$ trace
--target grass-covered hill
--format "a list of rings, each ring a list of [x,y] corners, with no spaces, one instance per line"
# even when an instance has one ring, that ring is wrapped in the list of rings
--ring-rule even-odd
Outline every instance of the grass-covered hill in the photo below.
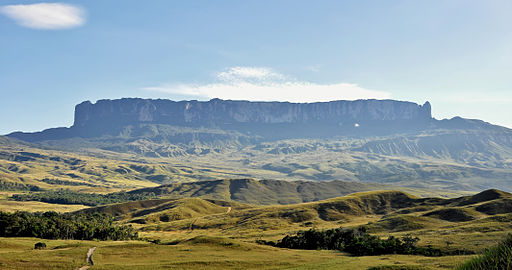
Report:
[[[351,217],[370,215],[384,214],[396,209],[406,208],[415,204],[415,197],[402,192],[390,191],[378,191],[372,192],[358,193],[342,197],[314,202],[297,204],[264,206],[243,204],[232,202],[194,198],[150,200],[146,201],[132,202],[90,208],[82,211],[91,212],[104,212],[113,214],[122,220],[137,217],[136,223],[152,223],[161,219],[150,218],[141,222],[145,215],[153,216],[163,214],[168,215],[167,211],[178,208],[184,213],[188,213],[194,208],[197,215],[176,214],[170,221],[177,221],[191,218],[203,217],[213,218],[214,226],[222,226],[228,224],[216,224],[221,220],[229,223],[225,215],[216,215],[220,213],[229,215],[229,219],[243,219],[246,226],[248,220],[277,228],[284,221],[289,221],[293,223],[300,223],[310,221],[332,221],[347,220]]]
[[[75,191],[64,189],[15,192],[8,197],[9,201],[0,201],[2,203],[15,201],[19,203],[38,202],[65,205],[74,205],[97,206],[125,202],[144,201],[150,199],[199,198],[213,200],[232,201],[257,205],[266,205],[279,204],[284,205],[315,201],[342,196],[356,192],[375,190],[395,189],[409,192],[422,197],[434,196],[453,197],[460,193],[443,191],[414,189],[384,185],[353,182],[335,181],[318,182],[306,181],[265,180],[245,179],[222,179],[218,180],[187,182],[180,182],[152,187],[136,189],[127,192],[125,191],[106,193],[91,193]]]
[[[289,204],[307,202],[342,196],[351,193],[371,190],[384,189],[388,186],[382,185],[353,182],[335,181],[320,182],[304,181],[255,180],[253,179],[224,179],[222,180],[188,182],[176,183],[147,188],[138,189],[128,192],[130,194],[136,194],[153,193],[158,196],[179,197],[200,197],[221,200],[234,201],[253,204]]]
[[[475,231],[495,232],[503,230],[512,219],[512,210],[495,206],[512,203],[512,194],[496,190],[488,190],[478,194],[451,199],[431,198],[421,198],[397,191],[373,191],[358,193],[336,198],[313,202],[285,205],[271,205],[267,206],[244,204],[228,201],[193,198],[150,200],[115,204],[82,210],[88,212],[97,212],[113,214],[124,223],[143,224],[141,229],[148,231],[214,230],[221,234],[235,235],[241,232],[249,234],[276,231],[280,232],[312,227],[322,228],[339,226],[340,224],[367,225],[370,230],[377,233],[383,232],[387,233],[392,232],[401,233],[423,231],[427,234],[436,230],[455,230],[462,234]]]

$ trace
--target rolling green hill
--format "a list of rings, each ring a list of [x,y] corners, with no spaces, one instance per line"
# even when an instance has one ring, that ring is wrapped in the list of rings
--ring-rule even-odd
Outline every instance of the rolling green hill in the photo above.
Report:
[[[511,219],[512,209],[503,209],[499,212],[488,210],[497,204],[511,204],[512,194],[496,190],[488,190],[478,194],[450,199],[432,198],[421,198],[397,191],[372,191],[352,194],[347,196],[313,202],[285,205],[273,205],[267,206],[244,204],[235,202],[194,198],[150,200],[117,204],[86,209],[80,211],[109,213],[114,215],[124,223],[144,224],[140,228],[145,231],[213,230],[223,235],[230,235],[259,233],[273,235],[272,231],[279,232],[311,227],[334,227],[340,224],[351,225],[365,225],[375,232],[410,232],[456,230],[460,233],[486,230],[490,232],[503,230]]]
[[[322,182],[300,181],[257,180],[251,179],[226,179],[224,180],[219,180],[177,183],[163,185],[156,187],[139,189],[128,192],[129,194],[148,193],[153,193],[158,196],[183,197],[199,197],[219,200],[234,201],[253,204],[288,204],[314,201],[341,196],[350,193],[371,190],[382,189],[387,186],[381,185],[372,185],[361,183],[337,181]]]

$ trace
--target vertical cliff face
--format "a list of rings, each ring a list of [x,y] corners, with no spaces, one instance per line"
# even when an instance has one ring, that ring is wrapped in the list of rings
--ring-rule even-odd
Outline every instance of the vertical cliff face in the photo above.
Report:
[[[101,100],[94,104],[88,101],[82,103],[76,106],[74,127],[120,125],[142,123],[171,124],[178,125],[207,126],[215,126],[229,124],[316,124],[320,123],[341,125],[345,124],[386,121],[416,121],[424,122],[432,119],[430,104],[419,105],[411,102],[388,100],[370,100],[340,101],[309,103],[262,102],[237,101],[214,99],[206,102],[196,101],[182,101],[138,99],[120,99],[116,100]]]

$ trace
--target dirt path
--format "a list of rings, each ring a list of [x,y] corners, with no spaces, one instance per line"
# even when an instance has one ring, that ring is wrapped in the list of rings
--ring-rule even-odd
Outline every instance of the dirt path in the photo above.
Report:
[[[92,260],[92,256],[96,248],[97,247],[93,247],[92,249],[91,247],[87,253],[87,257],[86,262],[90,264],[90,265],[94,265],[93,261]]]
[[[193,226],[195,222],[200,218],[198,217],[199,218],[195,218],[191,223],[189,227],[189,230],[192,231],[193,230]]]
[[[83,266],[78,269],[79,270],[86,270],[90,268],[90,266],[94,265],[92,258],[94,252],[96,248],[97,247],[93,247],[88,250],[87,255],[86,262],[88,265]]]

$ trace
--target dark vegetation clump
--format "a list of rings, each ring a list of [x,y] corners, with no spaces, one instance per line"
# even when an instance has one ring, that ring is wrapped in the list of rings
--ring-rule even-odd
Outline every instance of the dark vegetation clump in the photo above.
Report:
[[[423,266],[409,265],[380,265],[382,266],[377,266],[368,268],[367,270],[425,270],[432,269]]]
[[[47,244],[43,242],[39,242],[34,245],[34,249],[44,249],[48,246],[45,245]]]
[[[25,194],[14,194],[11,198],[12,200],[21,201],[36,201],[59,204],[78,204],[90,206],[94,206],[132,201],[152,199],[158,197],[152,192],[137,193],[119,192],[111,193],[107,194],[85,193],[76,192],[68,190],[57,190],[53,191],[37,192]]]
[[[498,244],[498,245],[487,250],[481,255],[470,260],[465,263],[457,268],[459,270],[508,270],[512,269],[512,234],[508,234],[505,240]]]
[[[80,182],[76,182],[64,180],[57,179],[43,178],[45,179],[41,179],[41,181],[51,185],[58,185],[77,186],[84,186],[95,187],[99,187],[99,185],[92,184],[88,183]]]
[[[258,243],[270,245],[282,248],[315,250],[320,249],[337,250],[346,252],[356,256],[378,255],[387,254],[403,254],[414,255],[437,256],[443,255],[441,250],[430,247],[417,247],[416,244],[420,239],[416,237],[406,236],[399,238],[391,236],[386,239],[381,239],[368,233],[365,227],[360,227],[356,229],[347,229],[341,228],[326,230],[321,230],[311,229],[307,231],[300,231],[294,236],[287,235],[276,243],[271,241],[258,240]]]
[[[40,191],[40,188],[34,185],[23,184],[19,183],[3,181],[0,181],[0,190],[5,191]]]
[[[52,211],[41,213],[32,213],[19,211],[14,213],[0,212],[0,237],[34,237],[46,239],[55,239],[100,240],[123,240],[138,239],[138,233],[130,226],[120,226],[114,225],[112,217],[105,214],[96,213],[88,214],[60,214]]]

